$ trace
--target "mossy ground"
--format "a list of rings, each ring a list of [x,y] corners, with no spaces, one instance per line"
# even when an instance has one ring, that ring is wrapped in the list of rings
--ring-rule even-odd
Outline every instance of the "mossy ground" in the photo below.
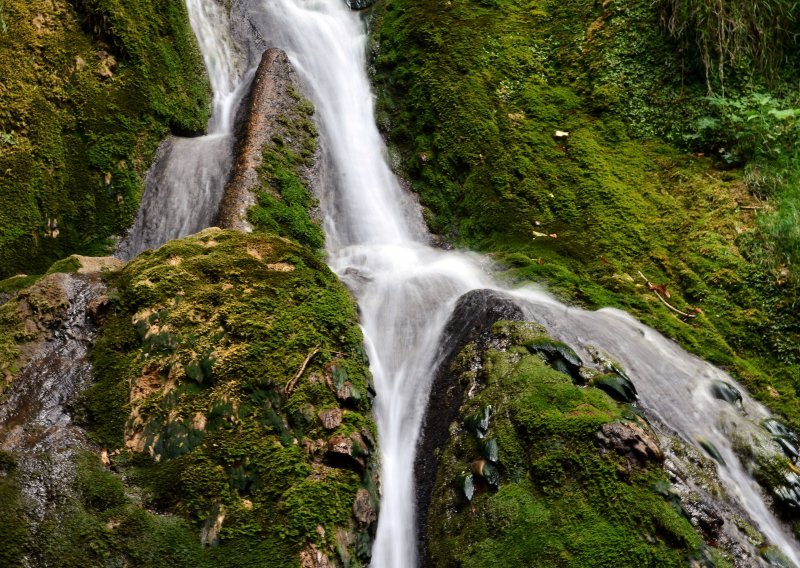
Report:
[[[54,261],[75,252],[94,254],[108,249],[107,238],[121,232],[132,223],[143,188],[142,179],[160,140],[169,133],[202,133],[210,111],[210,90],[184,5],[181,0],[4,0],[0,5],[0,223],[0,278],[20,272],[41,273]]]
[[[700,119],[714,113],[701,69],[661,28],[656,7],[646,0],[636,2],[456,0],[446,2],[393,0],[379,4],[373,18],[373,70],[379,101],[379,121],[389,137],[400,168],[420,195],[430,226],[455,244],[491,253],[505,268],[510,283],[540,282],[571,303],[592,307],[609,305],[625,309],[707,359],[734,372],[754,394],[798,428],[800,419],[797,390],[800,386],[800,316],[797,287],[777,255],[764,254],[771,245],[756,212],[772,205],[758,201],[740,166],[686,151],[701,138]],[[729,72],[725,94],[733,99],[769,87],[753,74]],[[685,313],[701,308],[696,318],[683,318],[662,304],[639,274],[640,270],[652,282],[669,286],[671,304]],[[771,91],[786,94],[793,75],[787,64],[786,78]],[[720,139],[705,141],[708,152],[720,150]]]
[[[300,552],[312,544],[328,555],[356,567],[364,558],[358,539],[370,539],[353,518],[353,505],[358,488],[371,488],[368,455],[375,447],[354,448],[355,459],[335,460],[326,454],[328,438],[360,436],[370,446],[375,434],[370,413],[370,380],[352,298],[316,255],[280,237],[209,230],[195,237],[171,242],[157,251],[142,254],[111,280],[116,290],[111,314],[94,351],[97,382],[86,391],[82,405],[91,440],[111,450],[122,450],[113,460],[131,485],[140,489],[145,507],[177,513],[196,532],[224,513],[218,546],[203,550],[201,566],[298,566]],[[326,432],[318,412],[342,407],[342,423]],[[312,352],[304,371],[288,394],[284,389]]]
[[[676,505],[659,488],[670,485],[658,462],[633,465],[616,452],[600,452],[597,433],[602,425],[632,417],[626,407],[615,402],[599,389],[576,387],[569,376],[555,370],[541,358],[513,340],[507,350],[482,352],[483,367],[475,373],[475,347],[467,346],[451,369],[459,374],[465,389],[476,383],[482,387],[463,406],[449,442],[440,455],[440,465],[428,520],[427,539],[430,557],[434,566],[568,566],[583,567],[656,566],[688,566],[691,560],[722,566],[730,565],[718,552],[709,550]],[[480,483],[470,503],[458,483],[474,462],[485,455],[486,440],[496,440],[499,489]],[[496,337],[515,337],[517,328],[530,335],[529,324],[500,323],[494,326]],[[488,430],[481,441],[468,417],[481,415],[491,406]]]

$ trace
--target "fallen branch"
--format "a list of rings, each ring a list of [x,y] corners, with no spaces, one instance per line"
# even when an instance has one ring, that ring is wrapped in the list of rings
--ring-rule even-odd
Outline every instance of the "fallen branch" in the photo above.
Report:
[[[289,382],[288,381],[283,390],[284,395],[288,396],[294,389],[298,381],[304,372],[307,366],[313,357],[320,351],[320,347],[315,347],[306,357],[297,371]]]
[[[649,290],[651,290],[667,308],[680,315],[687,318],[696,318],[701,311],[700,308],[694,308],[692,312],[688,313],[682,311],[668,303],[661,295],[659,292],[659,288],[664,289],[666,287],[653,284],[647,279],[641,271],[638,271],[639,275],[644,279],[647,284]]]

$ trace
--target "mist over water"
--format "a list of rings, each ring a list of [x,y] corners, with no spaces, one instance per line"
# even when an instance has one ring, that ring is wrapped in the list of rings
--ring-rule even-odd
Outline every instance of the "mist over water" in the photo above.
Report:
[[[622,312],[610,309],[592,312],[571,308],[532,288],[506,290],[491,279],[489,263],[479,255],[432,249],[417,206],[403,191],[387,163],[385,146],[375,124],[373,99],[366,72],[364,22],[340,0],[232,0],[231,19],[242,31],[243,50],[251,54],[250,67],[263,48],[274,46],[286,51],[316,109],[325,155],[327,178],[322,180],[320,194],[327,239],[328,263],[356,294],[377,393],[375,404],[382,464],[381,478],[382,500],[372,565],[378,568],[414,568],[417,564],[413,469],[415,449],[434,370],[440,336],[458,298],[470,290],[485,288],[501,291],[515,298],[531,320],[543,323],[554,337],[570,344],[588,361],[582,346],[596,345],[622,363],[638,388],[643,408],[683,439],[694,444],[702,438],[714,444],[728,465],[718,469],[731,498],[747,511],[760,530],[797,564],[799,545],[767,508],[759,489],[733,453],[731,436],[756,434],[756,424],[769,413],[743,392],[743,412],[711,396],[712,380],[720,379],[735,385],[731,377],[682,350],[679,346]],[[230,148],[231,117],[237,100],[235,63],[229,38],[227,16],[213,0],[187,0],[215,91],[215,111],[206,138],[174,141],[152,172],[153,195],[146,194],[129,251],[135,251],[208,226],[219,201],[213,189],[227,173],[231,158],[219,159],[223,146]]]
[[[127,259],[132,258],[144,250],[156,248],[170,240],[194,233],[212,224],[217,212],[232,163],[233,130],[235,114],[248,81],[244,80],[238,70],[239,63],[230,34],[230,26],[226,9],[214,0],[187,0],[186,4],[192,28],[197,38],[212,88],[213,98],[212,114],[207,127],[208,135],[193,138],[171,137],[163,143],[152,166],[147,174],[142,202],[133,226],[118,248],[118,256]]]

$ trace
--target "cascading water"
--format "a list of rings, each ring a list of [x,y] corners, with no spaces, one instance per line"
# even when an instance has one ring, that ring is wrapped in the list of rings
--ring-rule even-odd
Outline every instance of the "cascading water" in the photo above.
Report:
[[[374,121],[373,99],[366,73],[365,29],[358,15],[347,9],[344,2],[325,0],[262,0],[260,5],[251,6],[245,17],[271,44],[285,50],[304,82],[315,105],[332,171],[332,191],[323,196],[330,266],[351,286],[357,297],[377,392],[375,409],[382,455],[382,504],[373,561],[378,568],[410,568],[417,564],[413,477],[415,447],[431,381],[440,335],[458,297],[470,290],[481,288],[501,289],[487,275],[478,256],[437,250],[427,246],[416,208],[411,207],[387,163],[384,145]],[[720,470],[730,494],[751,516],[761,531],[797,564],[798,545],[769,511],[758,488],[732,451],[731,433],[751,431],[755,420],[768,416],[766,409],[744,396],[745,416],[711,395],[710,386],[714,379],[734,383],[726,374],[681,350],[677,345],[618,310],[585,311],[569,308],[533,288],[509,291],[525,309],[530,319],[543,323],[554,336],[574,345],[594,344],[604,349],[625,365],[638,387],[644,407],[690,443],[703,437],[715,445],[728,465]]]
[[[193,138],[170,137],[160,148],[155,162],[148,173],[142,202],[133,226],[119,247],[119,256],[129,259],[146,249],[155,248],[170,240],[191,234],[209,226],[213,221],[217,211],[232,162],[233,133],[235,113],[248,81],[243,81],[238,69],[238,62],[229,31],[228,13],[223,6],[213,0],[187,0],[186,4],[192,28],[198,40],[210,81],[213,95],[213,108],[205,136]]]
[[[480,256],[439,250],[426,245],[428,238],[417,209],[403,192],[387,164],[385,148],[374,121],[373,101],[366,73],[364,27],[358,15],[347,8],[342,0],[234,0],[231,7],[234,22],[245,22],[243,38],[253,60],[263,47],[275,46],[286,50],[316,107],[331,175],[322,197],[330,266],[351,286],[358,300],[377,393],[375,408],[382,454],[382,504],[372,563],[378,568],[411,568],[417,564],[413,477],[415,446],[436,361],[438,341],[458,297],[477,288],[502,289],[490,279]],[[719,379],[735,384],[727,375],[680,349],[677,345],[618,310],[586,311],[570,308],[531,288],[509,291],[531,319],[543,323],[553,336],[576,346],[595,344],[621,362],[635,382],[646,410],[690,443],[702,437],[716,446],[728,466],[719,469],[731,498],[747,511],[760,530],[797,565],[798,545],[767,508],[759,490],[734,453],[732,437],[755,431],[755,423],[769,413],[745,394],[742,413],[711,396],[712,381]],[[207,17],[218,9],[212,0],[188,0],[210,73],[216,73],[209,54],[226,42],[224,17]],[[151,219],[141,229],[147,244],[207,225],[209,217],[194,216],[178,231],[149,234],[164,221]],[[166,201],[147,215],[175,216],[173,205]],[[213,123],[224,131],[224,113],[217,108]],[[199,24],[197,6],[206,6],[206,24]],[[188,178],[185,185],[206,185],[204,179]],[[178,211],[186,213],[186,200],[179,200]],[[205,195],[187,203],[200,204]],[[215,207],[213,199],[203,207]]]

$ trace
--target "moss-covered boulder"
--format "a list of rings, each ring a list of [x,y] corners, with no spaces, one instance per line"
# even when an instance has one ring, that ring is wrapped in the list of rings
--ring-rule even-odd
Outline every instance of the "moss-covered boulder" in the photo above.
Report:
[[[359,566],[368,559],[377,508],[374,425],[370,415],[372,388],[353,301],[346,290],[317,256],[283,238],[211,229],[139,256],[114,277],[113,311],[94,350],[97,381],[85,394],[83,403],[90,439],[108,450],[110,464],[141,490],[144,507],[175,513],[191,524],[209,547],[202,556],[214,566],[298,566],[304,557],[324,557],[346,566]]]
[[[729,565],[730,558],[706,546],[671,493],[662,489],[670,485],[661,466],[663,455],[652,430],[599,388],[577,386],[561,366],[538,347],[548,340],[544,330],[534,324],[500,322],[494,325],[492,341],[468,344],[449,367],[466,395],[457,417],[449,426],[450,439],[436,451],[438,470],[424,530],[428,566],[646,566]]]

